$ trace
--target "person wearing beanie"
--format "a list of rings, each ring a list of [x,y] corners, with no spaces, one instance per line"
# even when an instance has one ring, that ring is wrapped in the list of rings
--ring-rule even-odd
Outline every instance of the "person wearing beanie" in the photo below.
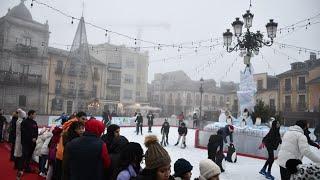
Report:
[[[274,160],[274,150],[277,150],[278,146],[282,143],[280,132],[280,125],[279,121],[275,120],[272,122],[272,126],[267,135],[263,138],[262,143],[263,144],[264,144],[268,152],[268,158],[263,167],[260,171],[259,173],[263,175],[268,179],[274,179],[274,178],[271,174],[271,170]],[[266,173],[267,166],[268,168],[267,172]]]
[[[311,164],[313,163],[306,164],[302,164],[302,162],[298,159],[289,159],[286,163],[286,168],[291,175],[291,179],[293,180],[300,179],[312,179],[317,180],[315,179],[320,179],[320,164]]]
[[[308,143],[306,136],[304,135],[304,131],[307,127],[307,125],[306,121],[298,120],[294,126],[289,127],[288,131],[285,133],[282,139],[282,144],[280,148],[280,150],[278,154],[278,163],[280,167],[280,171],[281,177],[282,180],[289,180],[290,178],[290,174],[288,170],[286,168],[286,162],[290,159],[297,159],[301,160],[305,156],[312,161],[316,163],[320,163],[320,156],[312,152]]]
[[[201,160],[199,164],[200,175],[199,178],[194,179],[196,180],[219,180],[219,176],[221,172],[219,166],[211,160],[209,159],[203,159],[205,160]]]
[[[100,180],[105,179],[104,174],[104,170],[108,168],[111,163],[106,144],[100,139],[100,137],[105,128],[104,124],[100,121],[96,120],[88,120],[85,124],[85,131],[83,136],[74,139],[70,142],[67,143],[64,151],[63,162],[63,166],[62,179],[69,179],[86,180],[91,179]]]
[[[143,150],[140,144],[135,142],[129,142],[124,148],[122,152],[121,150],[120,156],[120,160],[119,158],[120,163],[119,167],[117,171],[117,180],[129,180],[136,177],[140,172],[142,169],[140,165],[143,159]]]
[[[174,164],[174,169],[175,173],[174,174],[175,180],[190,180],[192,175],[191,170],[192,172],[193,167],[190,163],[190,162],[182,158],[178,159]]]
[[[147,148],[147,150],[145,154],[145,167],[141,173],[137,176],[137,180],[174,180],[174,176],[170,176],[171,172],[171,159],[167,151],[160,145],[158,140],[156,136],[154,135],[150,135],[145,137],[145,143],[144,143]]]
[[[178,130],[179,136],[176,144],[175,145],[176,147],[179,143],[182,136],[182,144],[181,148],[186,148],[186,137],[188,130],[185,123],[183,122],[182,122],[179,127]]]

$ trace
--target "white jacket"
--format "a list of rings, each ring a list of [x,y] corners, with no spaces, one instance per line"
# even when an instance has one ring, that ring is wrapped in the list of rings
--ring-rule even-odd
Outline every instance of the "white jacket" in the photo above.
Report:
[[[310,149],[310,147],[307,141],[307,139],[301,127],[300,127],[296,125],[289,127],[289,129],[284,135],[282,139],[282,143],[278,155],[278,164],[282,167],[286,168],[286,161],[290,159],[297,159],[301,160],[305,156],[315,163],[320,163],[320,157],[313,153]]]
[[[39,136],[36,142],[36,146],[34,152],[34,154],[35,156],[48,155],[48,151],[49,151],[48,145],[51,139],[51,137],[54,135],[50,132],[49,131],[45,132]]]

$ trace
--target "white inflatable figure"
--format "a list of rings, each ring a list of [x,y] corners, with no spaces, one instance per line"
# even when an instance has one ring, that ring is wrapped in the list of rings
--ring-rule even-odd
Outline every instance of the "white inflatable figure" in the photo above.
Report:
[[[227,124],[229,125],[233,125],[233,120],[231,116],[229,115],[226,120]]]
[[[226,115],[224,110],[222,109],[220,110],[219,121],[221,123],[226,123]]]
[[[261,118],[259,117],[257,117],[255,123],[256,126],[260,126],[261,124]]]

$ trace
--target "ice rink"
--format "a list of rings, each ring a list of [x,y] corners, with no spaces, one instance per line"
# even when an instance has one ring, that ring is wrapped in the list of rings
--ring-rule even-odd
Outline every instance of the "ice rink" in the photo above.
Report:
[[[178,134],[176,127],[171,127],[169,135],[169,146],[165,147],[171,157],[172,163],[171,162],[172,170],[172,174],[174,173],[173,166],[175,161],[180,158],[184,158],[188,160],[193,165],[192,178],[199,176],[199,164],[200,160],[207,158],[207,150],[199,149],[194,147],[194,141],[195,131],[192,129],[188,129],[187,140],[186,139],[187,149],[181,149],[180,146],[174,146],[177,140]],[[238,160],[237,163],[230,163],[225,161],[226,171],[219,177],[223,180],[260,180],[267,179],[258,173],[264,164],[265,161],[263,160],[238,156]],[[131,127],[122,127],[120,133],[128,138],[128,140],[140,143],[145,151],[146,149],[143,143],[144,141],[144,136],[150,134],[154,134],[158,136],[159,142],[161,139],[160,127],[154,127],[152,133],[147,133],[147,127],[143,127],[143,135],[136,135],[135,128]],[[279,166],[274,162],[272,169],[272,175],[275,176],[275,179],[280,179],[280,173]]]

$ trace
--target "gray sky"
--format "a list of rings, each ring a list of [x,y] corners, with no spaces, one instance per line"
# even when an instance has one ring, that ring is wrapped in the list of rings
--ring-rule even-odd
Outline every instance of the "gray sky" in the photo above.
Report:
[[[170,23],[170,29],[150,27],[143,28],[142,39],[168,44],[197,41],[220,37],[227,28],[232,28],[231,24],[236,17],[241,17],[249,7],[249,0],[90,0],[86,0],[84,11],[85,20],[106,28],[135,37],[137,36],[137,29],[133,24],[144,24],[149,25],[161,23]],[[227,53],[221,45],[211,50],[199,47],[197,54],[194,49],[183,49],[179,52],[174,48],[164,48],[160,50],[149,49],[150,58],[149,73],[149,83],[153,78],[154,73],[181,70],[185,71],[192,79],[211,78],[216,80],[233,81],[239,82],[239,71],[244,69],[243,59],[239,57],[237,52]],[[265,26],[269,19],[275,19],[279,27],[283,27],[320,13],[320,0],[252,0],[252,6],[251,11],[254,15],[252,30],[266,31]],[[25,4],[31,11],[34,20],[41,22],[49,21],[50,37],[50,45],[56,47],[65,49],[65,47],[57,44],[71,44],[75,33],[78,21],[71,25],[71,19],[58,14],[44,6],[34,3],[34,8],[30,8],[31,0],[27,0]],[[260,54],[252,59],[256,73],[267,72],[272,75],[280,73],[289,69],[291,63],[297,60],[306,60],[310,55],[303,52],[299,54],[297,49],[287,48],[279,49],[279,45],[274,45],[275,51],[268,47],[263,47]],[[286,35],[277,33],[276,41],[284,43],[313,49],[320,50],[320,23],[311,26],[307,30],[303,28]],[[83,0],[39,0],[55,7],[76,17],[81,16]],[[93,44],[107,42],[103,31],[87,26],[88,43]],[[0,16],[4,16],[8,9],[18,4],[21,0],[0,0]],[[135,42],[115,35],[111,35],[111,43],[133,46]],[[320,22],[320,16],[311,21]],[[208,61],[213,62],[216,59],[216,63],[209,66]],[[177,57],[172,59],[162,60],[169,57]],[[210,44],[202,42],[201,46]],[[289,58],[284,53],[296,59]],[[232,68],[228,71],[232,63]],[[150,44],[141,44],[146,46]]]

